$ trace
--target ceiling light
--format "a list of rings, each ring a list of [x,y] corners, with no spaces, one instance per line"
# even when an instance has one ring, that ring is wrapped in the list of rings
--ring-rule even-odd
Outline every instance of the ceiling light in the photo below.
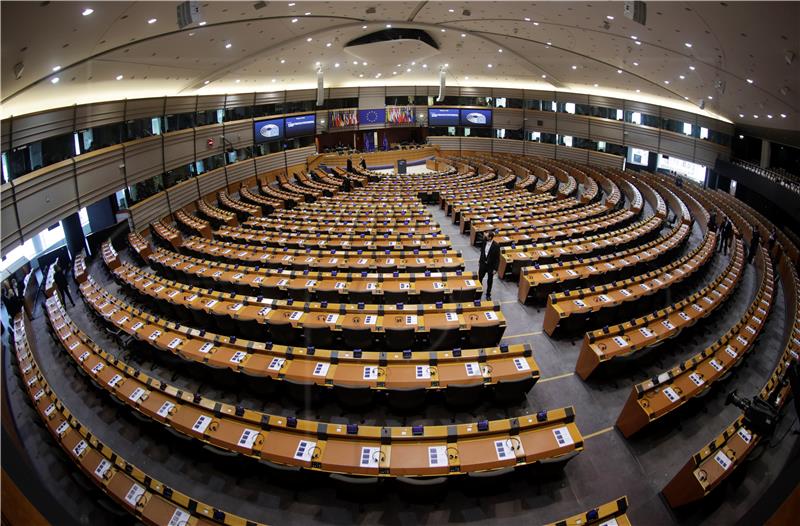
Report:
[[[753,116],[756,120],[757,118],[758,120],[759,116],[754,114]]]
[[[423,68],[427,68],[428,67],[427,64],[423,64],[422,66]]]
[[[390,28],[393,26],[390,24],[386,24],[386,28]]]
[[[274,78],[270,80],[272,81],[270,82],[275,83],[276,81],[276,79]]]
[[[57,65],[52,68],[53,73],[58,71],[61,69],[61,66]]]
[[[291,21],[291,23],[295,23],[299,20],[297,18],[293,18]]]
[[[541,77],[541,78],[545,79],[547,77],[544,73]]]
[[[283,64],[286,62],[285,59],[280,59],[280,63]]]
[[[681,80],[685,79],[685,76],[683,75],[679,75],[679,77]]]
[[[611,15],[607,15],[606,18],[609,20],[614,20],[615,18],[615,17]]]
[[[194,32],[190,32],[189,34],[188,32],[188,36],[191,37],[195,35],[195,33]]]
[[[786,114],[782,113],[780,115],[781,118],[786,118],[787,116]]]
[[[572,64],[571,69],[575,70],[577,69],[577,65],[573,65]]]
[[[465,80],[469,80],[469,76],[465,76],[464,78]]]
[[[331,47],[332,45],[332,43],[328,42],[327,44],[326,42],[326,47]]]
[[[148,20],[147,23],[152,25],[153,24],[157,22],[157,20],[156,18],[152,18]]]
[[[362,66],[366,66],[369,64],[366,62],[362,62]]]
[[[340,62],[339,64],[338,62],[334,64],[334,66],[335,68],[339,68],[340,66]]]
[[[241,79],[237,79],[236,78],[235,83],[237,83],[237,84],[241,82]]]
[[[462,33],[461,36],[463,38],[467,37],[466,36],[466,34]]]
[[[753,80],[748,78],[747,80],[746,78],[747,83],[752,84],[755,82]]]
[[[445,63],[444,66],[445,68],[449,67],[449,63]]]
[[[535,26],[537,26],[540,24],[537,22],[533,22],[534,27]]]
[[[767,114],[767,118],[770,119],[774,118],[773,117],[773,115],[769,114]]]
[[[637,45],[641,45],[641,41],[637,41],[639,40],[635,41],[636,46]]]
[[[637,36],[633,35],[631,35],[630,38],[634,40],[637,40],[638,38]]]
[[[210,82],[211,81],[208,80],[204,81],[204,85],[208,85]],[[118,79],[116,80],[120,80],[121,76],[116,78]]]
[[[547,43],[546,41],[546,45],[548,46],[551,46],[552,44],[552,43],[548,41]]]
[[[664,83],[668,85],[669,83],[670,85],[670,81],[668,80],[664,80]]]
[[[204,26],[208,23],[206,21],[202,21],[197,24],[200,26]]]
[[[367,27],[368,26],[364,25],[363,24],[362,29],[367,29]]]
[[[683,98],[688,101],[690,99],[688,98],[690,97],[686,96]]]
[[[636,93],[640,93],[640,89],[636,89]]]
[[[375,78],[379,78],[383,75],[381,73],[377,73],[375,77]]]
[[[592,86],[597,87],[598,87],[598,84],[596,83]]]
[[[637,62],[633,62],[634,67],[635,66],[639,66],[639,63]]]
[[[744,135],[741,134],[737,137],[739,137],[739,139],[744,139]]]
[[[397,72],[395,71],[392,72],[393,75],[397,75]]]
[[[692,44],[688,42],[686,42],[685,45],[688,48],[692,48]]]
[[[311,15],[311,12],[305,12],[304,15],[307,16]]]
[[[315,64],[316,66],[320,66],[321,62],[319,61],[318,60]]]
[[[492,68],[494,66],[491,64],[492,63],[488,64],[487,65],[488,68]]]
[[[313,39],[312,37],[308,37],[306,40],[307,42],[311,42]]]
[[[59,77],[54,77],[51,79],[51,83],[53,84],[57,84],[60,80]]]
[[[358,65],[358,61],[353,61],[353,65]]]
[[[416,63],[417,62],[413,61],[411,63],[412,66],[416,65]]]
[[[293,7],[295,6],[295,2],[292,2],[288,4],[289,7]]]
[[[624,73],[623,72],[621,69],[617,69],[617,73],[620,74]]]
[[[363,78],[364,76],[365,75],[361,74],[360,73],[359,78]]]
[[[524,21],[529,22],[532,20],[528,17],[526,17],[525,16]]]
[[[449,14],[450,13],[453,13],[454,11],[454,9],[448,9]]]
[[[407,68],[406,70],[407,72],[411,72],[411,68]]]
[[[689,68],[691,71],[695,71],[696,67],[695,69],[695,66],[690,65]]]
[[[713,100],[713,96],[709,95],[707,98],[710,100]]]
[[[81,12],[82,16],[87,16],[91,15],[94,11],[94,10],[90,8],[86,8]]]
[[[232,44],[230,43],[226,43],[225,46],[226,49],[230,49],[232,46]]]
[[[744,118],[744,114],[741,114],[740,112],[739,116],[740,118]]]
[[[116,80],[118,80],[118,81],[123,79],[124,78],[123,75],[118,75],[117,77],[116,75]]]
[[[446,29],[442,28],[441,31],[442,32],[446,32]]]

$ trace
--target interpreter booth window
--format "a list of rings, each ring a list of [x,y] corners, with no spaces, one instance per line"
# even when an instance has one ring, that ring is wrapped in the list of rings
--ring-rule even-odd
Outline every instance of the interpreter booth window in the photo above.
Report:
[[[643,166],[648,166],[650,153],[649,151],[641,149],[631,147],[628,151],[627,162],[633,164]]]
[[[702,185],[705,184],[707,169],[705,166],[671,156],[667,156],[658,154],[657,169],[673,175],[681,175]]]

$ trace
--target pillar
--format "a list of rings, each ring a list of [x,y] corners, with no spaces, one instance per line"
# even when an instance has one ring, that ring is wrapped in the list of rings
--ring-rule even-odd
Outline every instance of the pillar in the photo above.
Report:
[[[65,236],[66,244],[71,258],[73,259],[82,251],[86,249],[86,243],[85,238],[78,213],[76,212],[61,220]]]
[[[769,140],[762,139],[761,144],[760,167],[765,169],[770,167],[771,146]]]

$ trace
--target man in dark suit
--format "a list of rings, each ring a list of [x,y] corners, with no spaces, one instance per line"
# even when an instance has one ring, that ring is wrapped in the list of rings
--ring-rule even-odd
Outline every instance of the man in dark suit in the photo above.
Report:
[[[485,235],[485,239],[480,248],[479,265],[479,280],[482,284],[484,276],[487,276],[486,298],[491,300],[491,293],[493,281],[493,275],[497,270],[499,266],[500,248],[497,244],[493,242],[494,232],[490,231]]]

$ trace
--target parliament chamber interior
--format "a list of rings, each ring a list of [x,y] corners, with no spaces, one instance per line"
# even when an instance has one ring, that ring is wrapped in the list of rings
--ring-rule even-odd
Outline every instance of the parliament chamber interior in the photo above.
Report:
[[[463,2],[458,1],[2,2],[2,28],[2,239],[2,525],[470,525],[539,524],[570,526],[796,524],[800,513],[800,218],[800,2]]]

